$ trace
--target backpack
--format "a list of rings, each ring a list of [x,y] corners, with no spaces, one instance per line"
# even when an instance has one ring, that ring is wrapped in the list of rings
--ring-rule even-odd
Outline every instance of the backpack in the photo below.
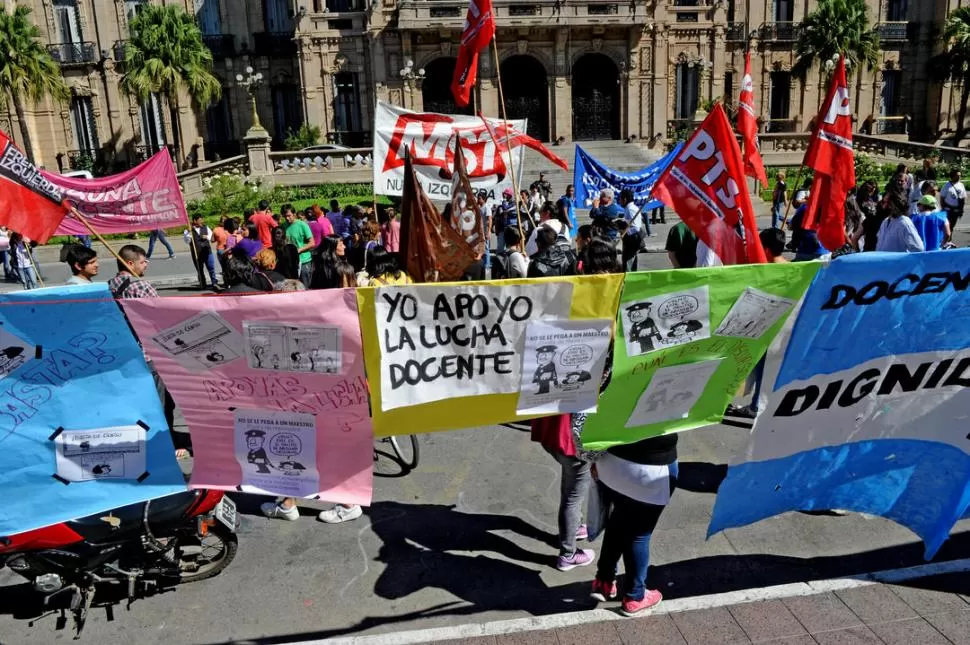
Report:
[[[507,279],[511,276],[510,256],[513,251],[505,250],[492,256],[491,279],[495,280],[502,279]]]

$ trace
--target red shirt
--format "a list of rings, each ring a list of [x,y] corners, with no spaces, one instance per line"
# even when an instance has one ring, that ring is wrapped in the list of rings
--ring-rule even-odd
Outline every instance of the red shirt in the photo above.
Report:
[[[278,225],[271,215],[265,212],[257,212],[250,218],[250,222],[256,225],[259,239],[265,248],[272,248],[272,237],[271,230],[277,227]]]

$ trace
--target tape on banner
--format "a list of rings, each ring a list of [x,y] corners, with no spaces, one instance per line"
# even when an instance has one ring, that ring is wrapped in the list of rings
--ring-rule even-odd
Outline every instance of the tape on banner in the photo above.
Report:
[[[35,347],[35,359],[40,359],[42,358],[43,350],[42,346],[39,345]]]
[[[51,477],[65,485],[70,485],[68,484],[72,483],[63,477],[55,473]]]
[[[56,428],[54,432],[48,437],[48,441],[54,441],[64,430],[63,426]]]
[[[238,492],[243,493],[244,491],[242,486],[241,485],[237,485],[235,490]]]
[[[136,423],[136,425],[137,425],[144,429],[146,432],[150,430],[150,428],[144,421],[140,420],[139,419]]]
[[[138,477],[136,481],[139,483],[141,483],[146,479],[149,477],[150,473],[149,471],[146,471]]]

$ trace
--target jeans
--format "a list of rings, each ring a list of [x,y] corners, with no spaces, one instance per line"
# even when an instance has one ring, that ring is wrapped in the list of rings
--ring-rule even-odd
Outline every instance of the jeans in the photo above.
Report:
[[[634,500],[611,489],[599,482],[600,490],[605,502],[612,506],[605,525],[604,540],[597,567],[596,579],[609,582],[615,579],[617,566],[622,556],[627,579],[625,597],[634,600],[643,600],[646,590],[646,580],[649,563],[649,548],[651,536],[665,507],[641,502]],[[675,462],[669,465],[671,494],[675,489],[679,465]]]
[[[500,253],[504,251],[506,247],[504,236],[504,229],[496,234],[496,243],[495,247],[496,253]]]
[[[0,262],[2,262],[3,267],[4,277],[7,281],[13,278],[10,262],[10,255],[9,251],[0,251]]]
[[[783,219],[784,215],[784,203],[778,203],[773,205],[772,210],[771,228],[779,228],[780,223]]]
[[[665,223],[665,209],[664,205],[652,210],[650,219],[652,223],[658,223],[658,214],[659,216],[659,223]]]
[[[36,279],[34,269],[32,266],[27,266],[23,267],[19,267],[19,275],[20,281],[26,291],[37,288]]]
[[[198,274],[199,283],[202,288],[206,287],[204,268],[207,268],[211,282],[211,286],[216,287],[217,283],[215,267],[215,258],[210,246],[197,251],[193,248],[193,259],[195,263]]]
[[[558,525],[561,556],[572,556],[576,550],[576,534],[581,522],[586,496],[591,480],[591,464],[574,456],[568,456],[546,449],[559,463],[561,467],[560,503],[558,515]]]
[[[76,236],[80,243],[80,244],[89,249],[92,248],[91,235],[79,235]]]
[[[749,388],[753,388],[753,395],[749,408],[757,414],[760,410],[760,399],[766,359],[766,355],[763,356],[749,376],[747,380],[747,384]]]
[[[152,255],[156,241],[160,241],[164,247],[168,250],[170,257],[175,255],[174,251],[171,245],[168,241],[163,230],[159,229],[155,229],[149,233],[149,241],[146,258],[150,259]]]
[[[308,290],[312,279],[313,267],[312,262],[302,263],[299,270],[299,279]]]

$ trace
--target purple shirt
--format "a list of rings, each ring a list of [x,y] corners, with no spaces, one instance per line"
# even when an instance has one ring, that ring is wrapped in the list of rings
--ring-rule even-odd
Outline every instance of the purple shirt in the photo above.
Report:
[[[258,252],[264,248],[262,242],[258,239],[243,238],[236,246],[242,249],[246,253],[248,257],[253,258]]]
[[[323,227],[319,220],[312,221],[308,221],[308,225],[311,231],[314,241],[315,245],[319,246],[323,237]]]

